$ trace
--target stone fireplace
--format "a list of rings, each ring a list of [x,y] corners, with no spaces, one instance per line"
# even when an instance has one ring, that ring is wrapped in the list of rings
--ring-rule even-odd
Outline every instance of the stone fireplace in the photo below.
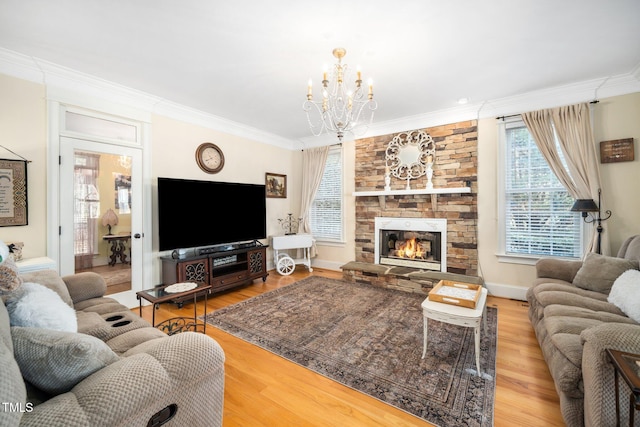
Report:
[[[432,137],[435,144],[432,184],[437,194],[421,194],[404,191],[407,182],[395,178],[391,180],[389,194],[385,194],[385,150],[393,134],[361,139],[355,142],[355,192],[366,193],[356,197],[356,247],[355,260],[343,269],[346,280],[363,281],[381,286],[401,288],[424,293],[444,275],[450,274],[473,277],[478,276],[477,231],[477,173],[478,163],[477,122],[473,120],[423,129]],[[441,227],[439,240],[431,230],[425,230],[420,226],[408,231],[396,226],[390,228],[397,231],[381,235],[377,218],[384,218],[398,225],[404,222],[425,221]],[[389,255],[386,250],[398,251],[405,240],[418,239],[419,250],[429,253],[416,259],[397,256],[397,251]],[[425,176],[411,181],[411,189],[425,189],[428,183]],[[463,193],[446,190],[470,187],[471,191]]]
[[[446,272],[447,248],[446,235],[447,219],[419,218],[405,218],[375,217],[375,247],[374,259],[375,263],[392,266],[409,267],[420,269]]]

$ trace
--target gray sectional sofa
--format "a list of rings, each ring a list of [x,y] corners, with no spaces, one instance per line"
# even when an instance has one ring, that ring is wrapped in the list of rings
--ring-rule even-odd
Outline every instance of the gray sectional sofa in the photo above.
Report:
[[[5,294],[0,309],[0,402],[0,426],[83,426],[137,426],[160,425],[165,418],[167,426],[222,426],[224,386],[224,352],[215,340],[201,333],[188,332],[167,336],[112,298],[104,297],[106,286],[101,277],[93,273],[82,273],[62,278],[53,270],[28,273],[22,277],[24,282],[41,284],[55,292],[75,313],[77,320],[77,332],[72,332],[15,325],[12,308],[18,298],[11,294],[20,291],[21,287]]]
[[[603,427],[616,425],[614,371],[605,349],[610,348],[633,353],[640,353],[640,326],[636,309],[640,309],[640,274],[637,270],[640,259],[640,236],[634,236],[626,240],[615,258],[589,253],[584,261],[571,261],[554,259],[542,259],[536,264],[537,278],[526,294],[529,304],[529,316],[556,387],[560,400],[562,414],[567,426],[584,426]],[[628,424],[628,390],[621,389],[622,425]],[[639,419],[636,414],[636,426],[640,425]],[[613,298],[622,292],[622,297]]]

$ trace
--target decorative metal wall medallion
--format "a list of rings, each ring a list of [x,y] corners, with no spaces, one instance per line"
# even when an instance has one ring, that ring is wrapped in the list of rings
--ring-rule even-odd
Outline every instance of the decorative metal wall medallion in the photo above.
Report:
[[[388,144],[386,151],[386,165],[389,169],[390,174],[400,179],[407,180],[416,179],[424,175],[427,170],[427,165],[432,163],[435,156],[435,143],[429,134],[422,130],[416,130],[398,133]]]

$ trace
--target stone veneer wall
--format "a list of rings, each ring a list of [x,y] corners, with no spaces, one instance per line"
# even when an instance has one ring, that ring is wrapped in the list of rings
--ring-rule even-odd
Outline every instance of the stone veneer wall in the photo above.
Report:
[[[378,196],[356,196],[356,262],[374,263],[374,217],[412,217],[447,218],[447,272],[473,276],[478,276],[477,233],[477,170],[478,164],[477,121],[474,120],[423,129],[434,139],[436,147],[436,155],[434,160],[432,181],[435,188],[471,186],[472,192],[460,194],[437,194],[437,209],[433,210],[431,195],[386,196],[384,210],[379,201]],[[385,151],[388,143],[395,134],[357,140],[355,144],[355,191],[372,191],[384,189],[385,160]],[[425,188],[427,180],[425,176],[411,182],[411,189]],[[406,182],[392,177],[391,190],[401,190],[405,188]]]

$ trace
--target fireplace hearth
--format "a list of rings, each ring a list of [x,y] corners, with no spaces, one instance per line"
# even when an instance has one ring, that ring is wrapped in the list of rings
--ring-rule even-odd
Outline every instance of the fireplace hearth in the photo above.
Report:
[[[375,263],[380,264],[446,272],[446,219],[416,218],[395,218],[375,217]]]

